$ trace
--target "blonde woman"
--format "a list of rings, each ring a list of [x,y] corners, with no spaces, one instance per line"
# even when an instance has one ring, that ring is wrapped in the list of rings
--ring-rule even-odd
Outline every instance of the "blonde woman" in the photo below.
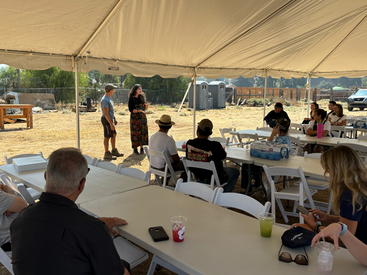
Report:
[[[338,146],[325,152],[321,156],[321,165],[325,171],[325,175],[329,172],[329,187],[333,195],[332,205],[333,209],[339,216],[329,215],[317,209],[311,209],[308,216],[301,214],[305,219],[306,224],[297,224],[297,226],[301,226],[309,230],[319,233],[324,226],[316,224],[317,220],[329,224],[339,222],[345,224],[349,231],[357,238],[367,245],[367,170],[365,165],[362,160],[354,150],[346,146]],[[319,218],[315,220],[314,214],[318,214]]]

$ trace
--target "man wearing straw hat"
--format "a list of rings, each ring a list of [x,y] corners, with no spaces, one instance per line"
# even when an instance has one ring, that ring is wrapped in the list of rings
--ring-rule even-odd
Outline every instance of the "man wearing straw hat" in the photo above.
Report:
[[[174,139],[172,137],[168,136],[168,132],[175,123],[176,122],[171,121],[171,117],[168,115],[162,115],[160,119],[155,121],[159,127],[159,131],[152,135],[149,140],[149,148],[160,151],[166,151],[169,158],[171,162],[173,169],[176,171],[184,170],[184,167],[182,161],[179,156]],[[160,170],[164,170],[165,163],[164,160],[155,157],[151,157],[151,166],[155,168]],[[186,180],[186,174],[182,173],[180,177]]]

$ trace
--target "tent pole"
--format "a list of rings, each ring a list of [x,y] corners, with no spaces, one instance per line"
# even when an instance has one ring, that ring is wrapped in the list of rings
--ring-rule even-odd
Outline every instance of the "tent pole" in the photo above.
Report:
[[[310,108],[311,98],[311,74],[308,74],[307,85],[308,83],[308,93],[307,108],[307,116],[310,112]]]
[[[189,84],[186,92],[183,98],[180,106],[176,115],[174,122],[176,122],[178,116],[180,112],[184,102],[190,89],[193,82],[193,79],[192,79]]]
[[[265,118],[266,108],[266,100],[267,88],[267,84],[268,72],[266,69],[265,74],[265,86],[263,98],[263,118]]]
[[[194,87],[193,96],[193,110],[194,108],[193,115],[193,138],[197,137],[196,136],[196,72],[195,75],[193,77],[193,83]]]
[[[79,89],[78,72],[78,62],[75,62],[75,87],[76,105],[76,118],[77,136],[77,148],[80,149],[80,131],[79,114]]]

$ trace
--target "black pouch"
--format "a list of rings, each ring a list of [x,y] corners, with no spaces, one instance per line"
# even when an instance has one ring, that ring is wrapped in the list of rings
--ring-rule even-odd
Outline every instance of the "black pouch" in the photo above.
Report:
[[[302,227],[295,227],[293,228],[288,230],[284,232],[281,238],[283,245],[288,247],[290,248],[294,248],[311,245],[312,240],[313,238],[316,234],[313,232],[306,229]]]

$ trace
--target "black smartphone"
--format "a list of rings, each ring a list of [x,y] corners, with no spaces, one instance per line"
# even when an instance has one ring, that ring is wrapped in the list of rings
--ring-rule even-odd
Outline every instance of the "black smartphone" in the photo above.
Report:
[[[305,215],[309,215],[309,211],[307,209],[300,205],[299,204],[296,208],[298,211]]]
[[[162,226],[158,226],[154,227],[150,227],[149,230],[148,230],[151,236],[155,243],[156,242],[167,240],[169,239],[169,237]]]

